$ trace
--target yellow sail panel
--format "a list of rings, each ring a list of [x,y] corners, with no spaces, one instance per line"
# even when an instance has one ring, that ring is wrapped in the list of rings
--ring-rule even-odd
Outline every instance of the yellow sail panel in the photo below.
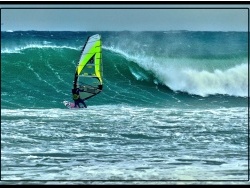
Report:
[[[100,44],[101,46],[101,41],[100,40],[96,41],[96,42],[89,45],[87,43],[85,50],[88,46],[88,49],[83,51],[81,58],[79,62],[79,64],[77,68],[77,74],[79,75],[81,72],[83,68],[93,56],[94,55],[97,53],[100,53],[101,48]]]
[[[80,59],[79,65],[77,67],[77,74],[79,75],[80,74],[82,70],[86,65],[93,55],[94,54],[86,54],[82,59],[81,61]]]
[[[96,53],[95,58],[95,73],[96,75],[99,79],[102,85],[102,74],[101,59],[101,53]]]

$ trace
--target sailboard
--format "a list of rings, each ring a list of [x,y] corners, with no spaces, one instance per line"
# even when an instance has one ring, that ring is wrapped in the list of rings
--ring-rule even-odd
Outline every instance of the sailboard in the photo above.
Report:
[[[98,34],[87,37],[87,40],[82,49],[80,57],[75,71],[73,83],[73,88],[79,88],[80,90],[79,95],[81,99],[85,100],[90,99],[90,98],[95,96],[101,92],[103,88],[103,75],[102,54],[102,45],[101,36]],[[68,101],[64,101],[64,105],[69,108],[74,108],[74,104],[73,106],[72,103],[68,103]]]

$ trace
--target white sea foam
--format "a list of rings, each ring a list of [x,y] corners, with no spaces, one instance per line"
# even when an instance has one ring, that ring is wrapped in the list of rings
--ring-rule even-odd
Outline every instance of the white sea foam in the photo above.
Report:
[[[242,65],[237,65],[224,71],[217,69],[215,71],[211,72],[205,70],[201,71],[195,70],[194,68],[190,68],[176,71],[176,70],[169,71],[166,73],[161,73],[160,77],[164,83],[174,90],[185,91],[191,94],[197,94],[195,95],[205,96],[213,94],[222,94],[235,96],[246,97],[249,95],[247,90],[248,86],[248,73],[247,64],[240,64]]]
[[[198,109],[154,108],[137,107],[125,105],[104,105],[102,106],[90,106],[87,110],[49,109],[2,109],[2,165],[2,180],[30,179],[41,180],[132,180],[171,180],[242,179],[247,176],[247,150],[245,146],[247,142],[247,108]],[[230,118],[230,122],[223,121]],[[47,122],[39,125],[38,122]]]

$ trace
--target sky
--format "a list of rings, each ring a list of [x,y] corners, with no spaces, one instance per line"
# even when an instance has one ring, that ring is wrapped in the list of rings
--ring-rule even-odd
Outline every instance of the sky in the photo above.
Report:
[[[171,5],[100,5],[19,5],[1,5],[1,30],[4,31],[10,30],[14,31],[19,30],[59,31],[121,31],[125,30],[134,31],[161,31],[178,30],[201,31],[248,31],[248,11],[249,5]]]

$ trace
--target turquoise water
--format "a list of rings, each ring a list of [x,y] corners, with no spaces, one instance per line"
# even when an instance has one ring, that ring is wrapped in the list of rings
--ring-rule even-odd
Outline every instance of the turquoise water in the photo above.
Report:
[[[13,32],[2,32],[1,51],[1,180],[87,180],[115,180],[123,182],[133,180],[180,180],[248,180],[248,174],[248,69],[247,32],[190,32],[186,31],[164,32],[98,32],[103,38],[103,61],[104,87],[102,93],[86,101],[88,108],[81,110],[68,110],[61,102],[65,100],[71,100],[71,91],[75,68],[83,45],[89,35],[96,34],[96,32],[58,32],[17,31]]]

